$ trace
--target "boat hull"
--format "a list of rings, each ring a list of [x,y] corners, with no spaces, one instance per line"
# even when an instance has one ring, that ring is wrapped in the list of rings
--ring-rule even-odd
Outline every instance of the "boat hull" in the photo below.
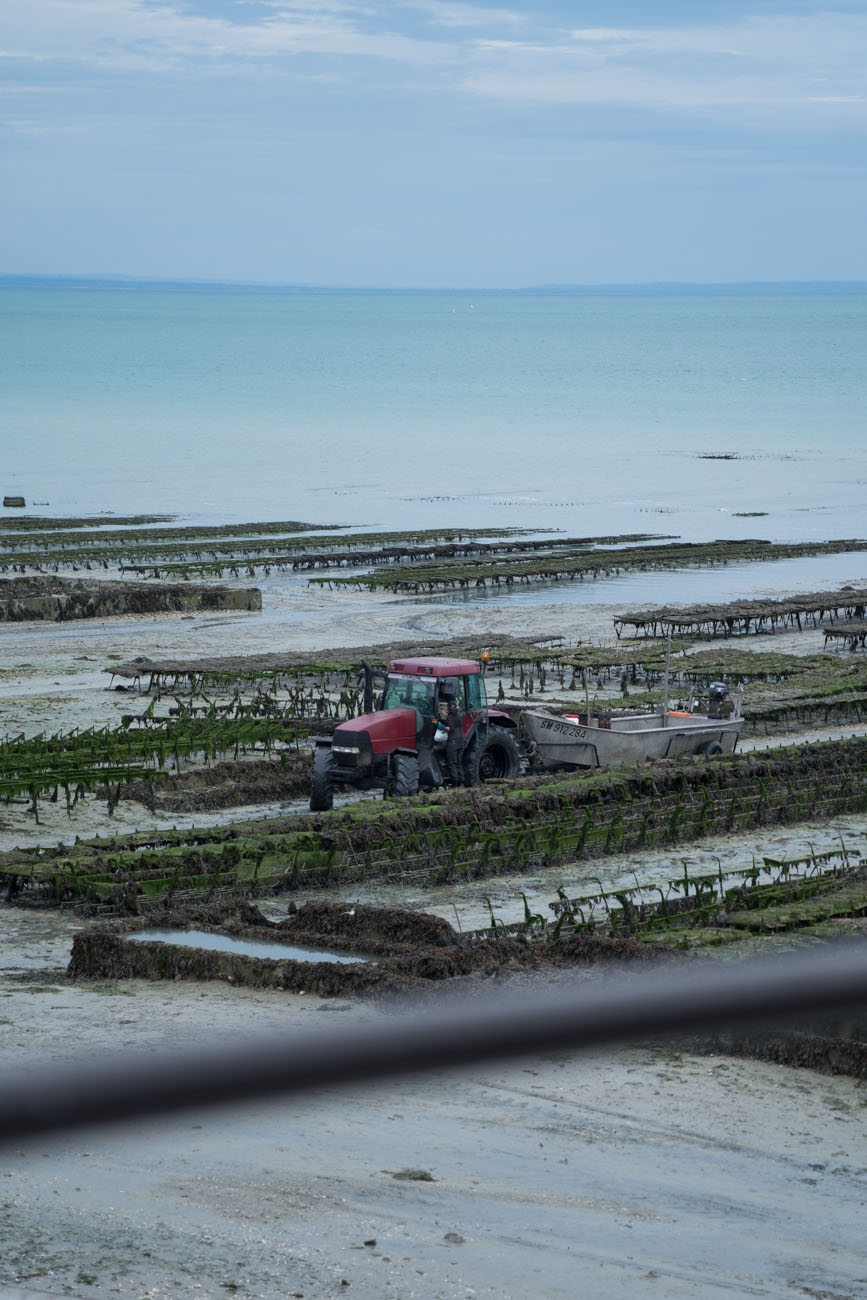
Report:
[[[742,718],[717,719],[701,715],[650,715],[612,720],[609,726],[585,725],[578,720],[537,711],[525,711],[522,716],[523,725],[545,768],[569,766],[592,768],[624,766],[686,754],[700,754],[708,751],[730,753],[735,750],[743,722]]]

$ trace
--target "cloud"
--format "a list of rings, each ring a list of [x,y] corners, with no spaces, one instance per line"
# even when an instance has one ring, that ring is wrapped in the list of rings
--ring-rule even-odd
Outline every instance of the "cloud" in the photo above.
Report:
[[[0,133],[32,136],[49,134],[51,130],[42,122],[30,119],[10,119],[4,120],[0,119]]]
[[[475,68],[466,76],[464,87],[477,96],[552,104],[617,104],[680,109],[721,106],[831,102],[858,104],[867,54],[867,16],[856,14],[817,14],[805,17],[775,15],[722,24],[641,28],[590,27],[565,31],[555,40],[526,42],[497,40],[478,42]],[[811,93],[817,79],[830,86],[829,96],[818,97]]]
[[[216,72],[242,79],[275,69],[295,77],[369,81],[371,68],[384,64],[396,70],[382,74],[377,87],[415,96],[451,90],[456,95],[516,104],[622,106],[670,111],[754,109],[800,105],[805,112],[862,114],[863,67],[867,64],[867,15],[859,13],[772,14],[720,22],[618,26],[555,27],[537,8],[493,8],[457,0],[401,0],[373,5],[345,0],[243,0],[217,13],[209,0],[4,0],[4,48],[0,53],[23,79],[46,78],[46,63],[72,74],[182,72],[191,78]]]
[[[410,63],[439,61],[445,52],[440,44],[387,28],[369,31],[368,9],[348,4],[272,3],[239,5],[239,20],[206,14],[167,0],[153,4],[140,0],[4,0],[4,43],[0,57],[37,61],[76,62],[118,70],[172,65],[259,61],[302,54],[384,59]]]
[[[519,26],[528,23],[528,16],[512,10],[495,9],[464,3],[453,3],[448,0],[405,0],[405,8],[426,14],[431,21],[445,28],[470,29],[489,27],[493,25]]]

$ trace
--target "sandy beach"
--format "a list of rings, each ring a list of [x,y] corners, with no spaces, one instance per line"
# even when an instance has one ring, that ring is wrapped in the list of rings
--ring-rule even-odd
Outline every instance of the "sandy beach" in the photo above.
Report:
[[[375,1088],[335,1090],[290,1105],[274,1102],[137,1127],[127,1126],[4,1150],[0,1280],[30,1296],[218,1297],[222,1296],[450,1300],[454,1297],[719,1297],[735,1295],[857,1297],[867,1289],[862,1243],[867,1169],[863,1082],[647,1045],[596,1057],[559,1057]],[[173,616],[1,629],[0,728],[8,732],[105,725],[145,704],[143,697],[112,690],[104,668],[128,659],[237,654],[478,633],[480,610],[309,589],[300,582],[275,584],[262,615]],[[388,1016],[389,1006],[195,983],[68,982],[64,975],[73,933],[83,921],[67,911],[25,911],[0,906],[0,1034],[5,1070],[14,1077],[119,1048],[140,1050],[234,1038],[244,1033]],[[677,875],[684,859],[735,866],[763,853],[779,856],[863,837],[866,820],[848,816],[838,825],[800,825],[662,853],[640,853],[563,873],[425,889],[368,886],[352,896],[435,911],[466,928],[486,923],[488,896],[504,920],[520,916],[519,887],[541,908],[562,884],[578,889],[589,876],[633,880]],[[0,809],[0,848],[161,824],[139,805],[121,804],[113,816],[92,796],[69,818],[58,806],[42,805],[38,828],[24,806]],[[488,631],[612,641],[612,605],[571,607],[539,606],[483,611]],[[808,654],[821,647],[821,633],[766,638],[778,650]],[[276,898],[264,906],[278,916],[286,903]]]
[[[864,1083],[724,1057],[696,1057],[670,1046],[636,1048],[585,1058],[562,1056],[366,1089],[334,1089],[301,1102],[259,1104],[140,1126],[125,1125],[3,1152],[3,1278],[39,1295],[167,1297],[241,1295],[281,1300],[286,1296],[396,1298],[574,1296],[602,1297],[857,1296],[864,1293],[863,1202],[867,1169]],[[65,914],[12,912],[0,911],[5,966],[0,973],[0,1026],[6,1070],[17,1076],[90,1053],[231,1040],[253,1029],[279,1031],[391,1014],[388,1008],[210,985],[125,982],[67,985],[61,971],[77,921]]]

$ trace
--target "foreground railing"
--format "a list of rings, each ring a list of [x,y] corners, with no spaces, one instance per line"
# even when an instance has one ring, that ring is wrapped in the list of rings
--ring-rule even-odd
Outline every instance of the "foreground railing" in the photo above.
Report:
[[[350,1085],[423,1071],[463,1068],[515,1056],[558,1050],[585,1051],[658,1036],[726,1030],[822,1012],[838,1014],[867,1007],[867,944],[839,943],[825,949],[729,964],[680,961],[665,966],[608,973],[597,981],[518,994],[476,995],[404,1004],[394,1015],[339,1031],[308,1031],[258,1037],[183,1052],[115,1055],[63,1067],[47,1063],[41,1075],[0,1083],[0,1141],[20,1140],[87,1125],[159,1116],[166,1113],[310,1091],[323,1086]]]

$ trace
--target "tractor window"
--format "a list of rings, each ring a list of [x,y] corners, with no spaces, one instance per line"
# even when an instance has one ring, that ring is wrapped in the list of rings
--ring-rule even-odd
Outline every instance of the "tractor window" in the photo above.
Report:
[[[483,678],[480,674],[469,675],[466,679],[468,707],[471,710],[482,708],[486,706],[486,696]]]
[[[415,676],[406,676],[388,675],[383,702],[383,709],[413,707],[425,717],[433,716],[434,706],[435,683],[431,680]]]

